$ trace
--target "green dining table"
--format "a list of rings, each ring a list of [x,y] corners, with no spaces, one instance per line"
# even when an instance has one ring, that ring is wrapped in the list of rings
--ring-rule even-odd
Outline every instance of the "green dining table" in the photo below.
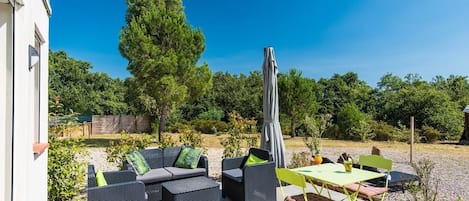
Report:
[[[368,180],[383,177],[385,174],[354,168],[353,167],[351,172],[346,172],[343,164],[333,163],[327,163],[316,165],[303,167],[292,169],[294,171],[300,174],[305,176],[308,180],[313,181],[319,181],[322,185],[320,190],[314,184],[313,187],[318,194],[321,194],[323,189],[328,185],[332,185],[342,187],[344,192],[349,200],[353,201],[357,200],[359,192],[360,187],[362,182]],[[351,193],[347,190],[346,185],[355,183],[359,183],[359,187],[356,192]],[[328,191],[329,198],[331,199],[330,191]]]

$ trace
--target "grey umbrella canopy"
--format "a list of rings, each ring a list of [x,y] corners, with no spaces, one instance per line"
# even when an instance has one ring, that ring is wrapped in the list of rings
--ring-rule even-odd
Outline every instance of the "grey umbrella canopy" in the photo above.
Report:
[[[271,151],[273,157],[276,162],[277,167],[285,167],[285,148],[282,134],[279,121],[279,109],[278,96],[277,77],[278,69],[273,49],[272,47],[264,48],[263,79],[264,79],[263,88],[263,106],[264,120],[262,132],[261,137],[261,148]]]

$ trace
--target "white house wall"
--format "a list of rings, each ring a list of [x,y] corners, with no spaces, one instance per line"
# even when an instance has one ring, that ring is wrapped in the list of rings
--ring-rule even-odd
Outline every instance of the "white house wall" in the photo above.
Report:
[[[12,8],[10,4],[0,3],[0,162],[0,200],[11,200],[11,160],[12,140],[11,136],[12,114],[12,52]]]
[[[40,120],[40,143],[47,143],[48,89],[48,56],[49,16],[42,0],[23,0],[24,6],[17,6],[15,11],[14,28],[14,48],[15,52],[14,57],[14,104],[13,109],[14,113],[13,126],[14,143],[13,156],[13,196],[12,200],[19,201],[47,201],[47,151],[37,155],[33,154],[32,146],[34,142],[34,110],[34,70],[29,71],[29,45],[34,47],[35,41],[35,32],[38,31],[45,41],[41,46],[40,54],[40,104]]]

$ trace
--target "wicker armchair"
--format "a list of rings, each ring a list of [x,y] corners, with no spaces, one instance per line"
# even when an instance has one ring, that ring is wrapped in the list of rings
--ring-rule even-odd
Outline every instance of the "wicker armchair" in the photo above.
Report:
[[[250,148],[249,152],[264,160],[268,160],[268,162],[254,165],[244,166],[245,161],[247,160],[248,156],[222,159],[222,197],[228,197],[232,200],[241,201],[271,201],[276,200],[276,186],[275,163],[270,152],[265,150],[254,148]]]
[[[88,165],[88,186],[87,191],[88,197],[88,201],[110,201],[123,200],[142,201],[146,201],[145,185],[140,181],[136,181],[136,176],[134,172],[126,170],[122,171],[103,172],[104,176],[108,185],[99,187],[96,186],[95,170],[93,165]]]

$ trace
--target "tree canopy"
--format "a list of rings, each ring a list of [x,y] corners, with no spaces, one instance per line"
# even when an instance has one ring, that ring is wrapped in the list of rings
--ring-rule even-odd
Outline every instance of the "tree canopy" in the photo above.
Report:
[[[165,130],[168,114],[172,108],[187,102],[193,101],[198,97],[202,95],[211,87],[212,79],[211,71],[206,63],[201,66],[197,66],[197,62],[205,48],[205,40],[201,30],[193,28],[188,22],[186,18],[181,0],[166,1],[162,0],[127,0],[128,9],[126,15],[126,25],[121,29],[120,38],[119,49],[121,53],[129,62],[127,67],[145,94],[155,102],[157,107],[155,112],[159,120],[159,133]]]
[[[78,113],[83,114],[108,115],[113,114],[125,114],[128,112],[126,103],[124,97],[126,93],[126,89],[123,82],[119,79],[114,79],[110,77],[105,73],[94,73],[89,71],[93,68],[89,62],[77,60],[68,56],[64,51],[60,51],[54,52],[50,51],[49,56],[49,100],[53,101],[56,95],[63,105],[63,109],[67,112],[71,110]]]
[[[372,88],[359,78],[356,73],[350,72],[343,75],[335,74],[330,78],[322,78],[317,81],[302,76],[300,71],[291,69],[287,74],[279,74],[278,83],[279,87],[280,121],[285,134],[291,134],[304,127],[303,123],[306,116],[316,116],[322,114],[330,114],[334,125],[326,133],[327,137],[362,140],[375,135],[377,140],[401,140],[406,138],[398,135],[406,133],[409,126],[409,117],[414,116],[417,129],[424,128],[425,132],[434,129],[441,133],[438,137],[442,139],[456,139],[461,135],[463,128],[463,115],[462,110],[469,102],[469,83],[466,76],[452,75],[447,77],[437,76],[430,81],[425,81],[417,74],[411,74],[401,77],[389,73],[382,76],[376,87]],[[207,73],[196,74],[187,78],[197,80],[190,84],[177,81],[184,79],[179,75],[165,74],[157,80],[156,75],[150,74],[146,78],[130,77],[124,81],[110,77],[105,73],[91,73],[92,66],[89,62],[77,60],[68,56],[64,51],[50,52],[49,60],[49,97],[51,101],[58,96],[65,112],[72,111],[83,114],[111,115],[128,114],[149,114],[157,117],[162,115],[163,105],[167,106],[170,125],[181,123],[188,124],[194,120],[199,120],[198,124],[209,124],[203,121],[228,121],[228,113],[237,112],[244,118],[257,120],[259,130],[262,123],[262,75],[260,71],[254,71],[247,74],[233,74],[226,72],[216,72],[212,77],[207,65],[197,67],[194,62],[190,69]],[[149,67],[154,63],[135,61],[140,64],[148,65],[148,69],[134,67],[138,73],[159,71]],[[203,82],[213,81],[213,88],[208,88],[212,83],[205,83],[205,90],[191,90],[190,88]],[[160,63],[166,60],[166,56],[159,56]],[[174,71],[163,67],[162,71]],[[224,129],[227,124],[220,124]],[[163,96],[170,93],[169,97]]]

